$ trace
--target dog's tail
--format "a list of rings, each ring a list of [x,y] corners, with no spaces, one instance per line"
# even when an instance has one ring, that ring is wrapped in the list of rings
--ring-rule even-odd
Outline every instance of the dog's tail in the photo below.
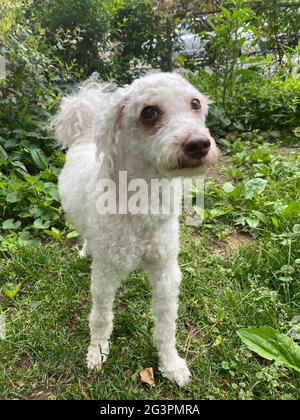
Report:
[[[55,127],[57,144],[63,147],[69,147],[74,143],[90,142],[93,141],[93,134],[92,130],[95,111],[94,103],[95,101],[95,93],[88,89],[80,89],[78,93],[64,97],[61,103],[60,109],[53,121],[53,126]]]
[[[65,148],[69,147],[75,143],[80,143],[95,142],[96,135],[94,130],[95,126],[94,122],[99,112],[103,111],[107,104],[107,99],[110,93],[115,89],[114,85],[107,83],[102,83],[99,79],[96,73],[80,85],[78,91],[74,94],[64,97],[61,103],[60,110],[53,120],[52,125],[55,128],[57,144]]]

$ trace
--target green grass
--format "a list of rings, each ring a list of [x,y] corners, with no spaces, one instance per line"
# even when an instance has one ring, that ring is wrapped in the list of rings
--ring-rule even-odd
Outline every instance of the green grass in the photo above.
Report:
[[[45,246],[25,247],[9,245],[10,251],[3,253],[0,265],[0,286],[11,283],[21,285],[15,299],[8,298],[3,289],[0,295],[0,310],[6,316],[7,326],[6,340],[0,340],[0,398],[7,399],[43,398],[58,399],[300,399],[300,378],[296,373],[284,367],[263,359],[246,349],[235,332],[241,327],[267,325],[289,335],[292,317],[300,314],[300,252],[299,213],[287,214],[275,203],[279,200],[286,206],[299,201],[300,162],[293,150],[284,153],[276,147],[242,143],[243,150],[252,160],[244,161],[237,150],[232,147],[225,168],[221,170],[219,178],[207,184],[206,222],[200,229],[182,225],[180,262],[183,272],[177,337],[179,352],[186,356],[192,372],[192,381],[183,390],[163,379],[157,368],[157,357],[152,341],[153,320],[150,311],[150,290],[146,276],[140,272],[132,273],[119,290],[115,304],[115,323],[109,359],[100,373],[89,372],[85,365],[85,356],[89,340],[87,319],[90,307],[89,284],[90,260],[79,258],[76,249],[53,243]],[[259,176],[268,182],[267,187],[249,200],[240,185],[256,177],[263,168],[266,174]],[[153,367],[157,387],[149,387],[140,382],[138,372],[147,367]],[[242,223],[240,217],[258,210],[266,216],[253,223]],[[254,163],[252,154],[259,148],[266,150],[271,159]],[[241,193],[231,197],[232,191],[223,188],[225,182],[231,182]],[[218,215],[211,213],[212,208],[230,206],[230,210]],[[241,228],[250,236],[239,236]],[[243,238],[245,242],[240,246],[235,245]]]

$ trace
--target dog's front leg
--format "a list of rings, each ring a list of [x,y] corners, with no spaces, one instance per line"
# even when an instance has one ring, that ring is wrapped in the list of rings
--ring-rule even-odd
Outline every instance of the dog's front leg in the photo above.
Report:
[[[92,309],[89,318],[91,340],[87,356],[87,362],[88,368],[100,370],[103,362],[106,360],[109,352],[109,341],[113,327],[113,306],[115,295],[123,277],[122,274],[115,271],[106,271],[104,265],[94,259],[92,266],[91,292],[92,298]]]
[[[154,341],[158,349],[159,361],[159,368],[163,375],[180,386],[184,385],[189,381],[190,373],[185,360],[178,355],[176,348],[176,325],[178,302],[178,294],[181,277],[181,273],[176,259],[163,263],[151,265],[148,269],[152,288],[153,298],[152,307],[155,318],[154,337]]]

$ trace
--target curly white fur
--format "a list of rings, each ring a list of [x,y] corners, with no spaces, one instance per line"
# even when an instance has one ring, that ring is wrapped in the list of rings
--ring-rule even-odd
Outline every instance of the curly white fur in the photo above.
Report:
[[[65,165],[59,178],[59,187],[63,208],[86,242],[86,247],[93,260],[91,290],[93,304],[89,320],[91,336],[91,343],[88,351],[87,362],[89,368],[100,368],[109,353],[109,342],[113,326],[113,304],[116,291],[122,280],[134,269],[141,267],[148,271],[153,293],[152,309],[155,317],[154,340],[158,349],[161,373],[181,387],[188,382],[190,375],[186,362],[177,354],[175,334],[178,300],[178,292],[181,274],[177,259],[179,247],[178,230],[178,217],[175,212],[167,215],[139,214],[98,214],[96,204],[101,192],[98,183],[102,178],[109,178],[118,183],[118,172],[127,170],[128,180],[142,178],[150,185],[151,180],[164,178],[173,179],[178,192],[175,196],[174,208],[178,208],[180,204],[180,184],[182,176],[192,176],[204,173],[205,169],[217,160],[217,148],[205,125],[208,103],[207,98],[177,74],[160,73],[146,76],[135,81],[128,87],[114,89],[110,86],[92,83],[80,88],[78,93],[63,99],[60,112],[55,120],[58,143],[69,148]],[[180,167],[182,144],[190,135],[210,138],[211,145],[208,153],[196,167]],[[148,105],[159,106],[163,116],[158,126],[146,127],[141,123],[141,110]],[[191,110],[190,103],[196,97],[201,103],[201,109],[196,112]]]

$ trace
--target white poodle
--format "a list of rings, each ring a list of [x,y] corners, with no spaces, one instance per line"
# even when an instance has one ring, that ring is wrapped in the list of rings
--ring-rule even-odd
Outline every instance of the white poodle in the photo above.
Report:
[[[159,368],[164,376],[181,386],[188,382],[190,374],[186,361],[177,354],[175,336],[179,288],[181,273],[177,260],[179,248],[179,234],[178,211],[181,201],[181,179],[201,174],[217,160],[217,147],[205,124],[208,107],[208,99],[178,74],[157,73],[145,76],[122,88],[114,88],[110,85],[91,83],[81,87],[77,93],[64,98],[55,122],[57,139],[61,145],[69,148],[65,165],[59,178],[59,189],[64,210],[85,241],[87,252],[93,257],[91,291],[93,304],[89,320],[91,340],[87,356],[87,367],[100,369],[109,352],[109,342],[113,326],[113,305],[115,294],[122,280],[135,268],[143,268],[148,273],[152,288],[153,298],[152,306],[155,319],[154,339],[159,355]],[[126,174],[127,182],[137,186],[140,181],[150,188],[152,180],[168,179],[175,189],[171,212],[129,211],[120,195],[124,188],[120,174]],[[109,180],[114,183],[113,193],[117,191],[114,211],[99,209],[99,202],[103,203],[102,196],[108,192],[101,184],[101,180]],[[128,202],[136,188],[128,188]],[[161,193],[158,199],[162,205],[165,199]],[[146,198],[150,198],[150,192],[146,190]],[[114,197],[106,194],[106,200]]]

